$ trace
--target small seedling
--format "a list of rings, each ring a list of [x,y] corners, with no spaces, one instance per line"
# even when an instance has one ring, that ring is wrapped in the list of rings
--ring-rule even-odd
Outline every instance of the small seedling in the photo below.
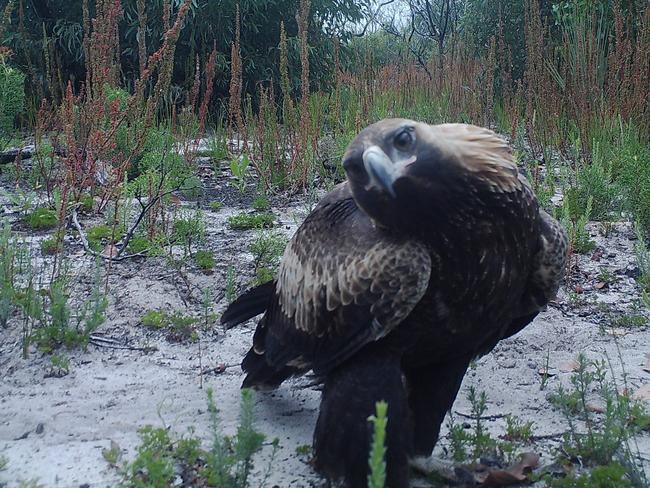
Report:
[[[473,457],[477,459],[485,455],[492,455],[496,447],[496,441],[490,435],[485,426],[482,418],[487,410],[487,394],[482,390],[479,394],[473,386],[470,386],[468,392],[468,399],[471,405],[471,411],[473,420],[474,420],[472,437],[473,445]]]
[[[205,272],[213,272],[215,264],[215,260],[213,255],[210,251],[204,250],[200,250],[194,253],[194,260],[196,264],[199,268]]]
[[[85,194],[80,197],[79,202],[79,207],[80,211],[81,211],[88,214],[92,212],[94,204],[94,200],[92,196],[87,194]]]
[[[106,448],[102,449],[102,456],[109,464],[113,466],[117,466],[122,454],[122,450],[117,442],[111,440],[110,448]]]
[[[129,244],[127,246],[127,250],[129,254],[149,254],[149,252],[154,246],[150,240],[143,236],[134,236],[129,240]]]
[[[559,479],[554,479],[548,476],[546,478],[546,482],[550,488],[631,488],[634,486],[627,475],[627,471],[624,467],[617,463],[612,463],[602,466],[597,466],[590,472],[579,475],[571,474],[565,478]]]
[[[543,391],[545,388],[547,384],[549,379],[550,357],[550,349],[547,349],[547,353],[545,361],[545,365],[541,376],[540,390]]]
[[[228,224],[232,230],[245,230],[267,228],[273,227],[275,220],[275,215],[268,213],[255,213],[251,214],[247,213],[241,213],[228,217]]]
[[[268,209],[269,205],[268,197],[265,195],[260,195],[256,196],[252,203],[253,210],[254,209],[258,211],[263,211]]]
[[[204,240],[205,236],[206,228],[202,212],[198,211],[184,215],[183,215],[174,222],[172,238],[173,242],[183,245],[186,255],[189,253],[193,244]]]
[[[631,314],[627,315],[623,315],[614,319],[611,325],[615,327],[630,328],[638,328],[647,325],[648,319],[644,316],[640,314]]]
[[[142,325],[149,328],[160,329],[167,327],[169,324],[169,318],[167,314],[162,311],[150,310],[145,313],[141,320]]]
[[[60,253],[63,249],[63,238],[60,233],[56,233],[53,237],[41,241],[40,246],[41,251],[43,255],[52,255]]]
[[[225,296],[228,303],[232,303],[235,299],[237,295],[236,285],[235,280],[235,269],[232,265],[227,269],[226,277]]]
[[[65,376],[69,374],[70,368],[70,363],[69,358],[63,355],[54,354],[50,357],[51,363],[51,367],[48,376],[57,377],[61,377]]]
[[[149,328],[161,330],[168,330],[167,339],[171,341],[178,342],[185,340],[189,340],[193,342],[199,339],[194,327],[198,319],[191,316],[186,316],[179,312],[170,315],[163,311],[151,310],[145,313],[141,320],[142,325]]]
[[[297,455],[304,456],[310,456],[312,453],[312,446],[308,444],[304,444],[297,447],[296,447],[295,451]]]
[[[462,462],[466,460],[468,456],[467,452],[467,448],[471,443],[472,439],[461,423],[456,423],[454,416],[450,414],[448,423],[450,446],[453,460],[457,462]]]
[[[506,415],[506,432],[504,439],[514,442],[531,443],[533,436],[533,428],[534,422],[530,421],[524,421],[513,415]]]
[[[242,154],[239,158],[235,158],[231,160],[230,164],[230,168],[231,172],[235,178],[234,186],[242,193],[245,191],[246,183],[245,178],[247,169],[250,163],[250,160],[247,154]]]
[[[369,417],[369,421],[373,424],[373,434],[369,458],[368,488],[384,488],[386,480],[386,460],[385,462],[386,450],[385,444],[387,421],[387,412],[388,406],[386,402],[382,401],[376,403],[376,414]]]
[[[225,204],[221,201],[219,201],[215,200],[215,201],[210,202],[209,206],[211,210],[216,212],[222,209],[224,205]]]

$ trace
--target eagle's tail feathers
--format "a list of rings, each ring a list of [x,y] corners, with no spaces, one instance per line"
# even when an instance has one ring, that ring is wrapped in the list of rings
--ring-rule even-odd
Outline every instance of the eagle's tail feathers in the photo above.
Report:
[[[264,312],[275,290],[275,281],[270,281],[248,290],[241,295],[231,303],[221,317],[221,323],[227,330],[239,324]]]

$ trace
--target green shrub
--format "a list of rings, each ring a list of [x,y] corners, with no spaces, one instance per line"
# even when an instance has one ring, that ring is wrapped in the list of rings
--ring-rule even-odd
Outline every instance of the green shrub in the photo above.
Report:
[[[614,156],[618,170],[618,180],[625,198],[625,206],[634,216],[641,225],[646,234],[650,233],[650,146],[644,144],[636,133],[630,130],[624,136]]]
[[[27,224],[34,230],[44,230],[51,229],[57,226],[58,220],[56,212],[52,209],[40,207],[27,214],[24,219]]]
[[[137,254],[144,253],[150,250],[153,246],[149,239],[143,236],[133,236],[129,241],[127,246],[127,250],[129,254]]]
[[[591,164],[581,166],[577,171],[576,177],[577,185],[565,189],[565,193],[564,198],[568,200],[569,214],[573,220],[579,219],[586,209],[591,198],[592,204],[590,218],[597,221],[603,220],[607,219],[610,213],[614,208],[617,196],[618,190],[612,181],[611,172],[606,168],[604,164],[594,160]]]
[[[171,315],[163,311],[151,310],[145,313],[141,320],[142,325],[149,328],[161,330],[166,330],[167,334],[167,339],[171,341],[177,341],[190,340],[193,342],[198,339],[194,326],[198,320],[194,317],[177,312]]]
[[[0,60],[0,135],[7,135],[13,133],[15,118],[23,112],[25,100],[25,91],[24,89],[25,75],[16,69],[9,66],[4,62]]]
[[[254,210],[261,211],[267,210],[269,206],[269,201],[267,196],[265,195],[259,195],[257,196],[256,196],[252,203],[252,206]]]
[[[80,205],[79,209],[85,213],[91,213],[93,209],[94,204],[94,200],[92,196],[88,194],[85,194],[81,196],[79,201]]]
[[[191,250],[192,244],[203,241],[205,237],[206,226],[203,219],[203,215],[201,211],[192,212],[182,213],[178,219],[174,221],[172,236],[172,241],[183,246],[187,254]]]

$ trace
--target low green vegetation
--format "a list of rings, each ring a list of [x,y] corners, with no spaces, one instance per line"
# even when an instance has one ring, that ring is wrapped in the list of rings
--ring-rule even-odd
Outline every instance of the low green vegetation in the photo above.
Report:
[[[221,201],[217,200],[210,202],[209,206],[211,210],[216,212],[222,209],[224,205],[225,204]]]
[[[86,232],[86,238],[87,238],[89,247],[96,252],[100,252],[105,246],[105,245],[113,243],[112,237],[113,235],[113,229],[107,225],[102,224],[89,228]]]
[[[206,227],[202,212],[199,211],[193,212],[188,211],[181,214],[173,223],[172,242],[181,245],[185,251],[186,255],[190,254],[193,245],[203,242],[205,238]]]
[[[577,361],[577,367],[570,379],[570,388],[560,386],[557,391],[549,396],[549,400],[560,410],[568,426],[568,430],[563,437],[563,444],[559,456],[565,462],[576,462],[581,466],[595,468],[590,474],[575,478],[569,478],[554,486],[568,487],[579,486],[620,486],[594,483],[601,483],[613,476],[620,478],[616,462],[624,462],[628,478],[640,480],[648,486],[643,469],[637,466],[634,438],[647,424],[648,415],[643,404],[623,394],[614,379],[608,372],[611,368],[606,361],[593,361],[580,354]],[[622,381],[626,384],[625,376]]]
[[[71,306],[67,277],[60,277],[51,283],[49,289],[38,292],[31,287],[19,293],[17,299],[25,314],[24,345],[25,354],[30,343],[34,343],[41,351],[50,353],[63,346],[69,349],[81,346],[85,348],[89,341],[90,335],[104,323],[108,301],[101,288],[99,273],[99,267],[97,267],[93,288],[90,297],[76,307]]]
[[[56,232],[52,237],[45,239],[40,243],[40,247],[42,254],[47,255],[52,255],[60,253],[63,249],[63,242],[64,234],[61,230],[61,232]]]
[[[262,448],[265,436],[255,429],[254,420],[254,398],[251,390],[242,390],[239,423],[235,436],[227,436],[222,433],[213,392],[210,388],[207,392],[212,441],[208,447],[190,432],[187,436],[176,437],[168,429],[146,426],[139,430],[140,440],[135,459],[118,468],[123,477],[123,486],[131,488],[166,488],[172,485],[179,475],[182,480],[192,479],[192,487],[246,488],[250,487],[250,476],[253,465],[252,457]],[[119,459],[119,448],[112,450],[105,450],[104,458],[113,466],[117,466]],[[277,439],[272,442],[273,452],[267,469],[262,472],[270,473],[278,443]],[[266,479],[261,479],[259,486],[264,486]]]
[[[262,194],[263,195],[260,195],[256,196],[252,203],[252,208],[257,211],[264,211],[268,209],[269,205],[269,201],[267,196]]]
[[[253,285],[258,285],[270,281],[274,278],[288,240],[285,234],[279,231],[260,231],[254,241],[250,244],[249,249],[254,258],[255,272],[255,277]]]
[[[196,342],[199,338],[196,330],[197,318],[177,312],[170,314],[166,312],[157,310],[149,310],[142,317],[141,322],[143,326],[151,329],[164,330],[167,334],[167,339],[173,342],[181,342],[185,341]]]
[[[627,470],[619,464],[615,462],[604,466],[597,466],[590,471],[579,475],[571,474],[565,478],[556,479],[548,478],[547,481],[549,488],[631,488],[634,486],[628,476]]]
[[[387,416],[388,404],[382,401],[376,404],[376,414],[370,417],[369,420],[373,426],[373,434],[370,451],[369,462],[368,488],[384,488],[386,480],[386,463],[385,459],[386,453],[385,441],[386,433],[386,428],[388,420]]]
[[[231,229],[236,230],[247,230],[273,227],[275,222],[275,216],[270,213],[240,213],[228,217],[227,221]]]
[[[207,272],[212,272],[215,266],[215,262],[214,255],[210,251],[204,250],[200,250],[195,252],[193,256],[196,264],[202,271]]]
[[[22,349],[24,358],[28,356],[31,345],[36,345],[42,352],[51,353],[63,346],[69,348],[86,347],[92,333],[103,324],[108,303],[101,286],[100,267],[96,266],[92,287],[89,297],[84,300],[70,300],[70,276],[62,272],[48,284],[44,285],[39,281],[42,271],[36,266],[29,253],[28,247],[13,235],[8,224],[4,223],[0,229],[0,288],[2,292],[0,298],[0,327],[7,327],[9,319],[13,319],[22,326]]]
[[[58,220],[56,212],[48,208],[40,207],[27,214],[24,219],[27,225],[34,230],[46,230],[51,229],[57,226]]]

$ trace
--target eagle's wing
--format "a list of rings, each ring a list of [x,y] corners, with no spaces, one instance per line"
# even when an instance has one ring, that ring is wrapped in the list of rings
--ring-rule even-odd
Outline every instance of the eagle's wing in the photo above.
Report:
[[[530,276],[527,283],[516,315],[509,327],[505,337],[513,335],[521,330],[537,316],[556,295],[562,280],[567,257],[568,239],[566,232],[560,223],[541,208],[539,214],[540,231],[537,251],[533,257],[533,263]]]
[[[325,372],[346,359],[366,344],[386,335],[409,315],[426,291],[431,273],[431,259],[427,248],[417,241],[391,237],[375,227],[368,217],[358,209],[346,184],[343,184],[326,197],[300,227],[286,248],[279,270],[274,294],[254,336],[254,352],[265,355],[266,362],[277,368],[286,365],[314,369],[315,373]]]

